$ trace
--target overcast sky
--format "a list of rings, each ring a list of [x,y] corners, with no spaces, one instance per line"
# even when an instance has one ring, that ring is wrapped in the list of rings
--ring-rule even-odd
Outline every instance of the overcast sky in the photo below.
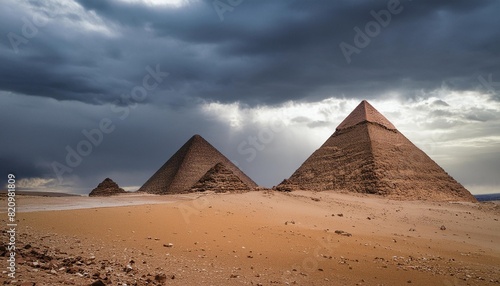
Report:
[[[110,0],[95,1],[75,0],[25,1],[5,0],[0,11],[0,174],[16,173],[20,187],[44,191],[87,193],[107,176],[128,190],[138,189],[193,133],[202,135],[260,185],[270,187],[290,176],[296,168],[334,132],[335,128],[361,100],[366,99],[389,119],[399,130],[473,193],[500,192],[500,36],[500,1],[441,0],[337,1],[288,1],[218,0],[214,1]]]

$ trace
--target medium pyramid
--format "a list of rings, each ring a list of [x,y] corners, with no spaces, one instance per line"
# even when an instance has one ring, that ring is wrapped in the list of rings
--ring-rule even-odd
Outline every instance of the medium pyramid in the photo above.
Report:
[[[362,101],[352,112],[337,128],[333,135],[298,168],[288,180],[284,180],[276,189],[283,190],[303,189],[320,191],[330,190],[378,194],[400,199],[420,199],[442,201],[454,200],[467,201],[477,201],[467,190],[444,171],[441,167],[397,130],[388,120],[366,101]]]
[[[218,192],[244,192],[249,191],[252,189],[244,182],[222,163],[218,163],[214,166],[202,176],[200,180],[191,187],[190,191],[197,192],[211,191]]]
[[[222,163],[247,185],[251,188],[257,187],[256,183],[254,182],[214,147],[199,135],[194,135],[149,179],[146,182],[138,191],[156,194],[163,194],[182,193],[189,189],[209,170],[218,163]]]

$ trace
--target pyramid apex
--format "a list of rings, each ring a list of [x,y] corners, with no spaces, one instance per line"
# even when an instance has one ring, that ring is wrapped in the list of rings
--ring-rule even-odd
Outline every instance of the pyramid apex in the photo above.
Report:
[[[197,144],[202,144],[209,143],[200,135],[198,134],[194,134],[187,142],[187,144],[191,145],[194,144],[199,145]]]
[[[362,100],[358,106],[341,122],[337,128],[337,130],[345,129],[351,127],[360,123],[367,122],[375,123],[383,126],[389,129],[396,129],[394,125],[386,118],[379,112],[366,100]]]

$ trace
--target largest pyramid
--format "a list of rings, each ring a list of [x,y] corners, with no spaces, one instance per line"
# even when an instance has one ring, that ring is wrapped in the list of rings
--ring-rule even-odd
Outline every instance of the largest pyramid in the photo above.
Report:
[[[199,135],[194,135],[149,179],[146,182],[138,191],[156,194],[167,194],[180,193],[192,191],[192,187],[196,183],[210,170],[218,164],[222,164],[227,169],[231,171],[233,175],[237,177],[251,189],[257,187],[257,184],[246,175],[214,147]]]
[[[442,201],[476,201],[471,193],[444,171],[441,167],[397,130],[395,126],[366,101],[362,101],[344,120],[336,129],[333,135],[298,168],[288,180],[284,180],[276,189],[283,190],[303,189],[321,191],[330,190],[377,194],[402,199],[420,199]]]

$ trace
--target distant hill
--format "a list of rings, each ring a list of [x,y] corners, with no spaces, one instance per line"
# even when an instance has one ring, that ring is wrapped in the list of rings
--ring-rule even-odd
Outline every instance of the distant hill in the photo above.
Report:
[[[22,191],[16,190],[16,196],[33,196],[52,197],[63,197],[76,196],[80,196],[82,195],[64,193],[54,192],[50,192],[30,191]],[[0,190],[0,197],[6,196],[8,191],[4,190]]]
[[[474,195],[478,201],[500,201],[500,193],[495,193],[491,194],[488,194]]]

